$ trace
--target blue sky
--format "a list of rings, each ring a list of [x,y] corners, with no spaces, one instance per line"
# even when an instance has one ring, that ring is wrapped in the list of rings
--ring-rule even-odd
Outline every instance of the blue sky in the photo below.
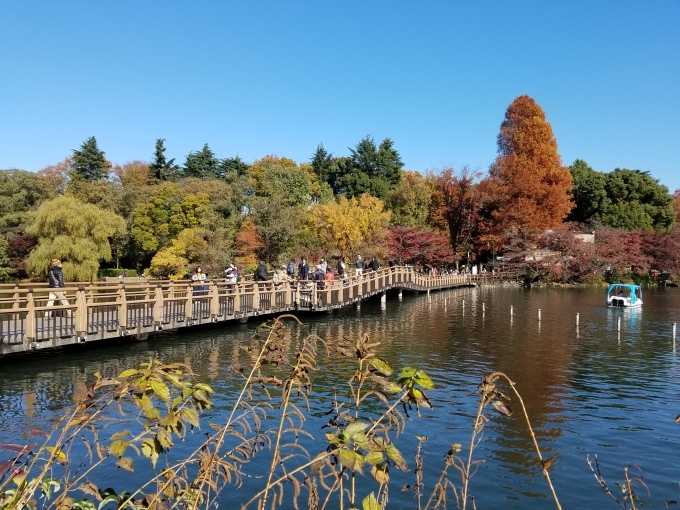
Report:
[[[64,159],[92,134],[113,163],[152,159],[155,138],[166,138],[167,156],[183,163],[186,155],[208,143],[218,157],[239,156],[248,163],[269,153],[307,162],[320,142],[337,157],[345,155],[366,135],[392,139],[407,169],[422,171],[464,166],[486,171],[496,155],[496,139],[506,108],[517,95],[529,94],[543,107],[556,136],[563,161],[567,166],[579,157],[601,172],[623,167],[648,171],[673,191],[680,187],[680,4],[677,0],[548,2],[542,1],[282,1],[41,1],[4,0],[0,5],[0,168],[19,168],[35,171]]]

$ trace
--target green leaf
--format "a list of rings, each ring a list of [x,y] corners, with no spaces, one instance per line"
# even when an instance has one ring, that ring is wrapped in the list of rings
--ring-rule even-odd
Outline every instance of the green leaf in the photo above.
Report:
[[[111,441],[115,441],[124,437],[127,437],[131,435],[131,432],[128,430],[123,430],[125,431],[118,432],[112,435],[110,439]]]
[[[128,369],[119,374],[118,378],[126,378],[139,374],[139,371],[135,369]]]
[[[363,457],[360,453],[349,450],[342,450],[339,455],[339,460],[342,465],[346,468],[352,471],[361,471],[362,466],[364,462]]]
[[[142,454],[146,457],[150,459],[154,468],[159,457],[160,451],[159,446],[154,439],[147,438],[143,440],[142,445]]]
[[[399,380],[406,379],[410,379],[415,375],[416,371],[414,368],[410,367],[406,367],[401,370],[401,371],[398,376]]]
[[[372,491],[362,502],[362,510],[381,510],[381,507]]]
[[[165,402],[170,401],[170,393],[169,389],[166,384],[161,381],[154,380],[150,380],[149,384],[154,393]]]
[[[393,444],[389,444],[386,449],[386,452],[389,458],[393,461],[397,468],[403,470],[407,470],[407,465],[401,454],[397,448]]]
[[[212,394],[213,392],[212,388],[208,385],[204,383],[198,383],[194,385],[194,388],[198,390],[202,390],[209,394]]]
[[[389,483],[389,469],[387,464],[377,464],[371,467],[371,474],[378,483],[385,484]]]
[[[366,463],[373,465],[377,464],[383,461],[384,460],[384,456],[382,452],[378,451],[372,451],[367,454],[364,459]]]
[[[415,375],[414,379],[415,383],[426,389],[433,389],[434,387],[433,382],[429,376],[422,371],[420,369]]]
[[[345,430],[346,434],[350,437],[359,432],[365,431],[368,427],[368,423],[357,421],[348,425]]]
[[[390,376],[394,371],[387,361],[382,358],[376,356],[370,359],[369,361],[371,365],[376,370],[380,373],[385,376]]]
[[[181,415],[182,419],[187,422],[191,425],[195,427],[199,427],[199,418],[198,414],[196,410],[192,408],[187,408],[181,411]]]
[[[112,442],[109,448],[110,454],[116,457],[122,457],[124,454],[130,442],[126,440],[118,440]]]

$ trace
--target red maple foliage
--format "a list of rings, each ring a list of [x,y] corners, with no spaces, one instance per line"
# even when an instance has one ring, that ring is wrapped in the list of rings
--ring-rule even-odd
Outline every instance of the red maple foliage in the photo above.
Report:
[[[390,229],[386,240],[390,258],[401,264],[424,265],[447,263],[452,263],[456,260],[447,235],[434,231],[430,231],[417,227],[395,226]]]

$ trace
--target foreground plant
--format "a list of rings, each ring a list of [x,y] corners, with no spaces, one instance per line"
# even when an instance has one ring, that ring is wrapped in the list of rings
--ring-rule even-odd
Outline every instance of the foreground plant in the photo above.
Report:
[[[199,427],[202,413],[211,408],[212,387],[195,381],[189,366],[150,361],[110,379],[97,374],[85,398],[44,441],[43,445],[0,445],[13,456],[0,465],[0,508],[96,509],[108,505],[131,509],[204,508],[217,507],[223,500],[222,491],[229,486],[239,488],[247,476],[252,494],[242,508],[272,509],[282,507],[383,509],[388,507],[393,470],[407,472],[409,467],[398,443],[409,420],[419,417],[422,409],[433,407],[426,392],[435,388],[432,379],[423,371],[408,366],[397,372],[378,353],[379,344],[364,336],[327,342],[314,335],[297,339],[283,322],[287,320],[300,321],[285,315],[259,328],[248,345],[242,345],[229,368],[240,383],[240,391],[223,423],[210,422],[193,452],[178,459],[173,450],[176,442],[190,440],[189,432]],[[401,490],[412,491],[418,509],[445,508],[450,501],[463,510],[471,500],[470,483],[478,462],[472,459],[488,418],[483,413],[489,406],[509,417],[508,399],[496,386],[505,381],[518,398],[556,504],[560,508],[547,471],[553,459],[543,460],[522,402],[512,382],[501,372],[486,377],[479,386],[481,396],[466,459],[459,456],[461,444],[452,444],[436,482],[428,489],[422,452],[427,437],[418,436],[413,484],[406,484]],[[336,352],[335,364],[348,367],[349,375],[336,389],[323,434],[310,430],[311,398],[320,355]],[[97,485],[97,469],[110,462],[131,474],[123,488],[103,488]],[[257,477],[248,472],[248,464],[259,457]],[[460,474],[460,488],[449,477],[450,467]],[[114,414],[117,433],[105,434]]]

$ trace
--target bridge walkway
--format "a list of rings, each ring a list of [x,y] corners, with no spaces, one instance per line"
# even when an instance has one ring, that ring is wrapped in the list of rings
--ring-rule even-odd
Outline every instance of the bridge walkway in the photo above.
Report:
[[[370,297],[394,289],[421,292],[474,285],[490,278],[482,275],[451,275],[433,276],[417,273],[408,267],[392,267],[366,273],[359,279],[353,277],[345,282],[337,280],[333,283],[291,281],[282,283],[249,281],[233,283],[215,280],[203,282],[199,285],[189,281],[147,280],[128,279],[123,282],[93,282],[69,285],[63,289],[69,304],[47,307],[49,290],[46,284],[0,285],[0,356],[39,349],[52,348],[122,337],[146,338],[149,334],[163,330],[184,328],[203,324],[236,321],[244,322],[253,317],[264,317],[297,311],[322,312],[355,304]]]

